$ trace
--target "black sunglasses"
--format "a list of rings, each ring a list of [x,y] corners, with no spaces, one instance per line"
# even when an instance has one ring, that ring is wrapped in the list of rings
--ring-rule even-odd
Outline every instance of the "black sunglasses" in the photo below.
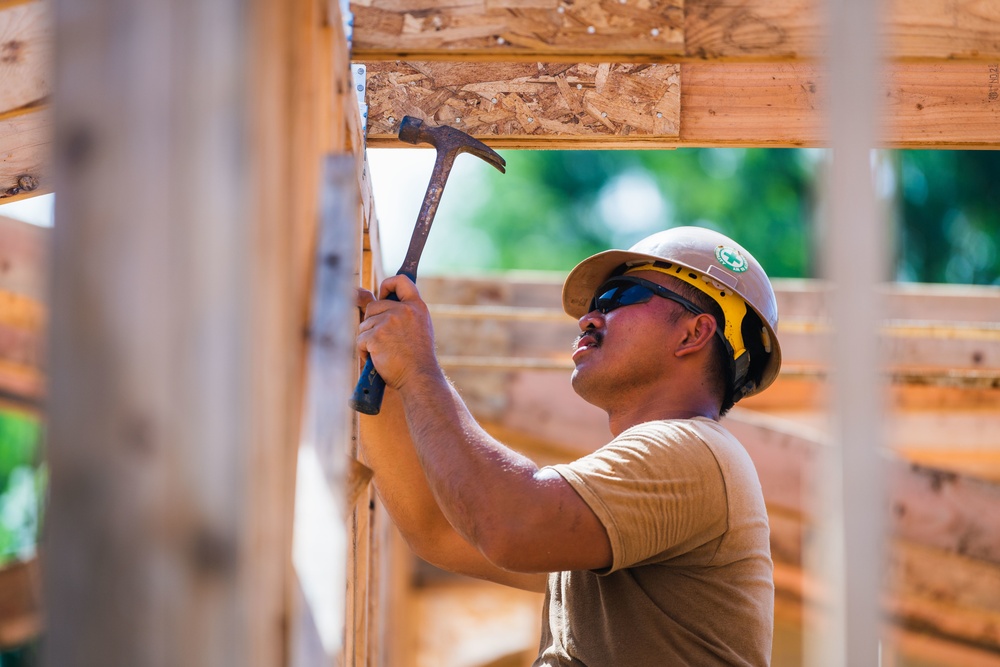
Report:
[[[645,303],[649,302],[655,295],[674,301],[696,316],[706,312],[694,303],[673,291],[656,283],[640,278],[632,276],[620,276],[609,279],[597,290],[596,295],[592,300],[588,312],[596,311],[606,314],[620,307]]]

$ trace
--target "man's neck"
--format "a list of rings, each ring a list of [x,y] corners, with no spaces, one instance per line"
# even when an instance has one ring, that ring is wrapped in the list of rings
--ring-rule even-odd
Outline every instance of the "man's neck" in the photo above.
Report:
[[[636,404],[607,409],[609,425],[612,435],[616,437],[627,429],[639,424],[647,422],[674,419],[691,419],[697,417],[702,417],[716,421],[720,420],[719,407],[715,401],[689,402],[682,404],[670,404],[661,400],[654,403]]]

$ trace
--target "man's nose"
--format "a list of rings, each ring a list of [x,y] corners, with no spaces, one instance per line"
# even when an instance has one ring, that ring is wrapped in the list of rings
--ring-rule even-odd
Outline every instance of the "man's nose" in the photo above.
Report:
[[[579,326],[582,331],[586,331],[589,329],[596,329],[603,325],[604,321],[604,316],[599,310],[592,310],[579,318],[578,323]]]

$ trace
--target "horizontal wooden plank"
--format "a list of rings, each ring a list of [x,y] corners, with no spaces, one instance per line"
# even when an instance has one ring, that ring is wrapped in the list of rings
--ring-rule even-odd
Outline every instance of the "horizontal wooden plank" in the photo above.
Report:
[[[42,607],[41,575],[37,556],[28,560],[12,562],[0,567],[0,651],[17,648],[38,637],[43,629]]]
[[[706,63],[686,63],[682,68],[682,114],[680,144],[690,146],[820,146],[825,142],[823,117],[825,74],[820,67],[802,63]],[[881,145],[889,147],[1000,147],[1000,135],[995,131],[1000,119],[1000,104],[991,93],[999,87],[995,82],[995,65],[972,62],[919,63],[889,63],[883,81],[885,122]]]
[[[40,371],[44,368],[44,326],[46,315],[43,305],[34,300],[12,292],[0,290],[0,360],[31,368]]]
[[[0,88],[0,116],[40,101],[50,95],[53,48],[48,2],[35,1],[4,8],[0,6],[0,80],[3,84]]]
[[[684,25],[686,53],[689,57],[708,59],[785,59],[789,60],[818,57],[823,51],[822,1],[814,0],[686,0]]]
[[[50,154],[53,133],[50,110],[44,107],[38,107],[22,114],[0,118],[0,204],[52,192],[53,182]]]
[[[573,53],[598,59],[616,58],[628,54],[653,60],[685,58],[743,60],[778,59],[807,59],[821,57],[825,49],[824,4],[816,0],[689,0],[666,3],[630,0],[577,2],[569,6],[552,0],[508,0],[504,2],[465,0],[446,3],[390,0],[357,0],[351,3],[355,16],[355,50],[362,59],[423,58],[481,60],[550,59]],[[952,0],[891,0],[888,4],[883,32],[886,54],[900,59],[977,59],[984,61],[1000,59],[1000,13],[990,1],[956,2]],[[680,21],[677,7],[683,5],[683,17]]]
[[[48,242],[51,230],[0,215],[0,290],[9,291],[29,297],[41,302],[46,298]]]
[[[960,2],[952,0],[891,0],[888,4],[891,18],[886,27],[886,49],[895,57],[903,58],[978,59],[984,62],[996,62],[1000,57],[1000,6],[990,0],[975,0]]]
[[[398,121],[405,115],[428,119],[435,124],[450,124],[474,135],[508,147],[547,147],[552,142],[563,146],[600,141],[603,145],[639,141],[675,142],[679,132],[680,106],[680,82],[678,65],[654,64],[463,63],[406,61],[368,63],[369,144],[397,143]]]
[[[602,95],[597,71],[585,80],[564,81],[543,73],[536,79],[532,68],[560,66],[523,63],[447,63],[401,61],[369,64],[369,144],[373,146],[399,146],[395,124],[404,113],[452,124],[498,147],[595,148],[673,148],[683,146],[820,146],[825,144],[824,105],[825,73],[819,66],[805,63],[770,63],[692,62],[681,65],[679,128],[674,125],[676,83],[671,65],[611,65],[611,72],[631,73],[617,81],[610,72],[608,78],[617,97]],[[889,147],[1000,147],[1000,100],[997,67],[987,63],[957,61],[942,63],[891,63],[884,74],[885,128],[881,145]],[[573,85],[582,86],[574,97]],[[584,65],[575,64],[577,76]]]
[[[1000,650],[1000,569],[995,565],[903,540],[895,540],[888,551],[887,582],[889,590],[885,603],[886,609],[898,622],[995,651]]]
[[[400,54],[445,54],[455,60],[487,56],[505,60],[522,53],[545,59],[544,53],[567,57],[591,57],[597,54],[681,56],[684,52],[684,0],[578,0],[569,4],[553,0],[460,0],[444,3],[421,0],[358,0],[350,4],[355,20],[354,51],[366,59],[393,58]]]

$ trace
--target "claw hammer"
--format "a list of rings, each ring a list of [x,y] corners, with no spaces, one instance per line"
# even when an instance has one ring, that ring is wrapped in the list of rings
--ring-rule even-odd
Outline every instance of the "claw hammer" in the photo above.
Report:
[[[482,142],[461,131],[449,126],[428,126],[419,119],[407,116],[402,119],[398,135],[400,140],[412,144],[428,143],[436,147],[436,160],[406,254],[397,275],[404,275],[415,282],[418,264],[455,158],[461,153],[472,153],[505,174],[505,160],[498,154]],[[369,356],[350,401],[351,407],[364,414],[374,415],[380,412],[385,386],[385,382],[378,373]],[[399,301],[395,294],[388,294],[388,299]]]

